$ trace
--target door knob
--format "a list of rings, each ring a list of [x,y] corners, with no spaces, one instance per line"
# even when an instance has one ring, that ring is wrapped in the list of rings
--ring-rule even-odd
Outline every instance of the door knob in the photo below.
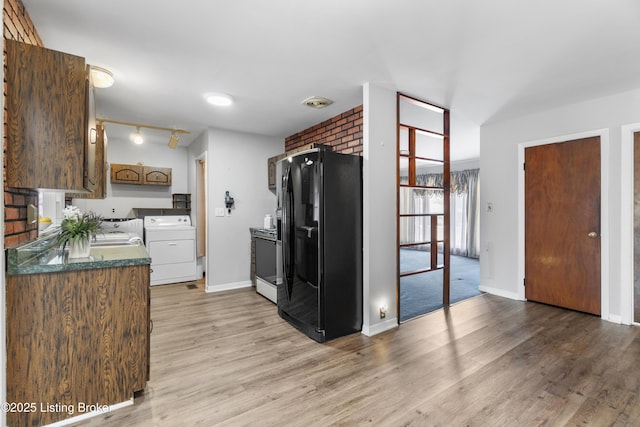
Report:
[[[594,239],[598,236],[597,232],[593,231],[592,231],[588,233],[588,237],[592,239]]]

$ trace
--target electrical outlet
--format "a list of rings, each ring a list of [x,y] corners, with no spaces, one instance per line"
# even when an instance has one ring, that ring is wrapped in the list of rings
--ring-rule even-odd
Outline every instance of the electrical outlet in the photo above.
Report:
[[[379,308],[380,318],[382,319],[386,318],[387,307],[386,306],[382,306]]]

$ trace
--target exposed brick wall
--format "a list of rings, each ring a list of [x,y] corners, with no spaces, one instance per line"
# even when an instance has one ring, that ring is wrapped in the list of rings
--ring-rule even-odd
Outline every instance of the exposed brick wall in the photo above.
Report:
[[[285,151],[289,151],[310,143],[317,143],[327,145],[332,147],[333,151],[348,154],[355,154],[362,155],[363,145],[363,107],[361,105],[311,127],[307,129],[285,138]]]
[[[27,207],[30,203],[38,207],[38,193],[34,190],[6,188],[6,136],[3,143],[4,156],[3,179],[5,184],[4,199],[4,241],[5,247],[11,247],[37,238],[38,232],[38,224],[27,224]],[[21,0],[3,0],[4,39],[12,39],[40,46],[44,45]],[[6,124],[7,114],[5,109],[4,114],[4,135],[6,135]],[[6,82],[4,82],[4,95],[6,98]],[[3,44],[3,53],[6,58],[6,49]]]

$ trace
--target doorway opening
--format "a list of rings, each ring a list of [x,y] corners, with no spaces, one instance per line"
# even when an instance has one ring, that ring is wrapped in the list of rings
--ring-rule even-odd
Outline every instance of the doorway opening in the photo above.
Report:
[[[196,172],[196,255],[198,262],[198,269],[202,271],[201,277],[206,277],[207,235],[207,185],[206,152],[203,156],[195,160]]]
[[[451,171],[449,129],[450,114],[447,110],[402,94],[398,94],[398,238],[398,310],[400,323],[479,294],[479,168]]]
[[[398,243],[398,305],[399,321],[405,321],[441,307],[448,307],[451,302],[451,232],[450,228],[451,208],[451,177],[449,147],[450,114],[448,110],[399,93],[397,97],[397,138],[398,144],[397,159],[398,217],[397,221]]]

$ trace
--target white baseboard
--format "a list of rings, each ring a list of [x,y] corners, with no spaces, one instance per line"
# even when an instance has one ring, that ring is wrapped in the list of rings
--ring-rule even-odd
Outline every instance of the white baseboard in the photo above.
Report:
[[[620,324],[622,324],[622,317],[618,315],[609,314],[608,319],[605,319],[613,323]]]
[[[480,291],[488,293],[494,295],[514,300],[521,300],[521,299],[518,294],[519,293],[514,292],[506,291],[502,289],[494,288],[481,285],[480,284],[479,289]]]
[[[505,291],[501,289],[494,288],[480,285],[479,288],[480,291],[488,293],[494,295],[514,300],[522,300],[517,293]],[[601,319],[614,323],[619,324],[623,324],[622,316],[618,315],[610,314],[607,316]]]
[[[382,322],[371,325],[363,325],[362,333],[367,336],[373,336],[391,329],[398,328],[398,323],[397,318],[391,318]]]
[[[248,281],[236,282],[218,285],[207,285],[204,292],[211,293],[239,289],[253,286],[252,282],[249,279]]]
[[[102,405],[96,404],[95,409],[90,412],[79,413],[79,415],[46,425],[48,427],[60,427],[74,424],[78,422],[105,414],[124,407],[130,406],[134,404],[134,399],[133,399],[111,405]],[[87,404],[87,408],[93,408],[92,404]],[[79,411],[80,409],[74,406],[74,411]]]

